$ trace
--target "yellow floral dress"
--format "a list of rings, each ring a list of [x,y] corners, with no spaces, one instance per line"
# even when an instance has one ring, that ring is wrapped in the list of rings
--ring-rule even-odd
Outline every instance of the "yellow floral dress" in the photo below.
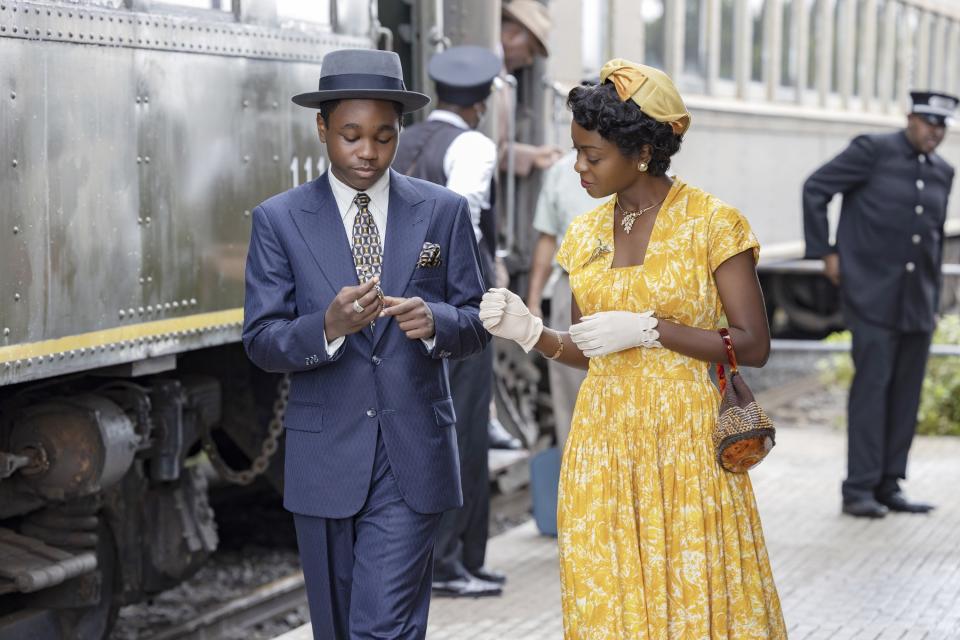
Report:
[[[719,393],[708,375],[708,364],[666,349],[635,348],[591,359],[587,377],[579,393],[571,431],[563,454],[558,513],[564,629],[567,640],[631,640],[772,639],[787,638],[749,476],[726,472],[716,463],[711,437],[718,411]],[[583,315],[610,310],[653,311],[657,317],[704,329],[717,329],[723,312],[712,272],[726,259],[751,248],[756,259],[760,248],[743,215],[716,198],[676,178],[655,222],[643,265],[613,268],[613,199],[576,219],[567,230],[557,259],[569,273],[574,296]]]

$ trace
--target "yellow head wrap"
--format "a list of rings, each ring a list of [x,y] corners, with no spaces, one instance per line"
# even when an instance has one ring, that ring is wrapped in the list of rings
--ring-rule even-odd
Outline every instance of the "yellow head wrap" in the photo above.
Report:
[[[600,72],[600,84],[609,81],[614,85],[620,98],[624,102],[631,99],[639,106],[643,113],[659,122],[670,124],[675,134],[682,135],[689,129],[691,118],[674,84],[668,75],[656,68],[635,63],[628,60],[617,58],[605,63]]]

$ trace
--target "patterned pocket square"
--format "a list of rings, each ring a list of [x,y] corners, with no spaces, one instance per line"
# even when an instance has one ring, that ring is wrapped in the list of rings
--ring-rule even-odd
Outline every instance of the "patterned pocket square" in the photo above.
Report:
[[[417,267],[428,268],[432,268],[439,267],[442,262],[440,245],[429,242],[424,242],[422,249],[417,262]]]

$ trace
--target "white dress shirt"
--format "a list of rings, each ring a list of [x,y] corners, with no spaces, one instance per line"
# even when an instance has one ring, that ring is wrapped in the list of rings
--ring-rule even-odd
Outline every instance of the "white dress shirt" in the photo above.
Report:
[[[462,117],[455,113],[441,109],[436,109],[428,116],[428,120],[437,120],[451,124],[464,130],[464,133],[455,138],[445,153],[443,161],[443,168],[447,178],[446,187],[466,198],[469,207],[473,229],[478,243],[482,237],[480,226],[481,211],[490,207],[490,195],[491,181],[497,162],[497,152],[495,143],[489,138],[478,131],[472,130]]]
[[[330,169],[327,173],[332,193],[337,204],[348,242],[352,253],[353,241],[353,230],[358,208],[354,200],[359,191],[339,180]],[[380,238],[381,252],[385,251],[385,246],[387,222],[387,213],[389,209],[390,174],[389,170],[369,188],[363,191],[370,197],[368,208],[374,219]],[[341,336],[329,343],[324,332],[324,344],[328,355],[333,356],[338,350],[345,340],[346,336]],[[435,342],[435,338],[421,339],[428,351],[432,351]],[[383,292],[387,295],[394,295],[394,292]]]

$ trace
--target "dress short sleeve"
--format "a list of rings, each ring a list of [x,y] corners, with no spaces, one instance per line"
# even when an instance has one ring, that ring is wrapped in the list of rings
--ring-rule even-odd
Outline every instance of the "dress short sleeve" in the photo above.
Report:
[[[747,220],[737,209],[727,206],[720,206],[713,214],[709,221],[708,234],[708,253],[711,272],[715,271],[723,262],[740,253],[752,249],[753,256],[755,263],[759,258],[759,242],[753,233]]]

